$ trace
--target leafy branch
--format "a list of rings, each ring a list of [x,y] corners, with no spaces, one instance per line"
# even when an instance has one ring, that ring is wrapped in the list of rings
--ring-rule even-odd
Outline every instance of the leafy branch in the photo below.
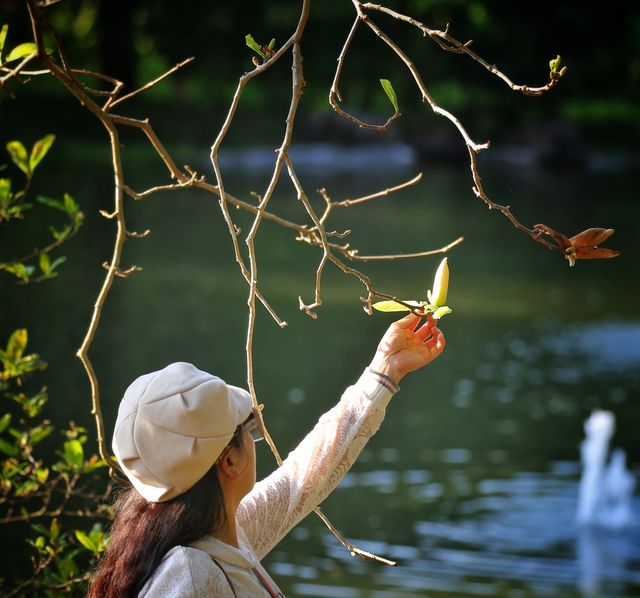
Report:
[[[48,400],[47,388],[43,386],[31,393],[27,389],[27,380],[47,367],[36,353],[27,353],[28,334],[26,329],[18,329],[11,334],[5,347],[0,350],[0,397],[3,402],[0,420],[0,452],[2,459],[0,470],[0,525],[15,524],[30,524],[36,536],[27,540],[35,551],[32,576],[2,595],[23,595],[27,587],[67,584],[79,575],[78,555],[88,552],[96,559],[104,546],[101,523],[96,523],[88,535],[80,529],[74,530],[75,538],[69,541],[68,534],[60,525],[59,518],[94,521],[107,516],[108,509],[103,505],[106,495],[98,495],[90,489],[89,482],[95,473],[107,464],[94,455],[87,457],[84,450],[88,439],[85,429],[71,423],[68,429],[63,431],[64,440],[55,460],[46,462],[37,456],[41,443],[53,433],[54,427],[48,419],[43,419],[43,410]],[[43,525],[42,520],[49,520],[48,525]],[[111,487],[107,485],[106,493],[110,493]]]
[[[22,257],[14,257],[6,262],[0,262],[0,270],[14,275],[22,283],[40,282],[57,276],[57,269],[66,259],[64,255],[52,260],[51,253],[76,235],[85,217],[75,200],[68,194],[64,194],[62,201],[39,196],[35,199],[40,204],[63,212],[67,217],[67,224],[59,230],[51,224],[50,231],[53,240],[45,245],[34,249]],[[47,154],[55,139],[55,135],[49,134],[36,142],[29,153],[22,142],[15,140],[7,143],[7,150],[13,162],[24,174],[26,178],[24,188],[16,192],[11,191],[13,184],[11,178],[0,178],[0,224],[15,219],[23,219],[26,211],[34,207],[34,204],[26,201],[30,190],[35,170]]]

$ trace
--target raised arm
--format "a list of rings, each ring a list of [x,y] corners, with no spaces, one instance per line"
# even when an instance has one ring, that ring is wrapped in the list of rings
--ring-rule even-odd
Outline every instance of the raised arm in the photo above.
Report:
[[[282,538],[294,526],[329,495],[349,469],[368,440],[378,429],[384,417],[385,409],[399,382],[406,374],[425,365],[437,357],[444,348],[444,338],[431,319],[416,329],[420,321],[418,316],[410,315],[392,324],[381,339],[371,364],[354,385],[347,388],[338,404],[322,416],[314,428],[275,472],[257,484],[241,503],[238,512],[238,521],[259,558],[263,558]]]

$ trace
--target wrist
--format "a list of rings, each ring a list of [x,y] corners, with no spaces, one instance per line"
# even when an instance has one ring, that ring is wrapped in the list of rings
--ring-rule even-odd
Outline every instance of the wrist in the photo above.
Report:
[[[373,372],[389,378],[397,387],[404,376],[404,373],[403,373],[391,363],[389,359],[383,356],[376,355],[370,364],[368,369]]]
[[[388,390],[394,395],[400,388],[397,382],[387,375],[375,370],[368,366],[366,370],[377,382],[377,383]]]

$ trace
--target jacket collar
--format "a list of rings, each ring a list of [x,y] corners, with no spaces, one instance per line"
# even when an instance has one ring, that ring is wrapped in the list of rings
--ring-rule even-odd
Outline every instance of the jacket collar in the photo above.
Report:
[[[214,558],[222,561],[226,563],[247,569],[255,568],[258,564],[257,558],[249,546],[247,539],[243,532],[239,528],[238,533],[238,537],[240,549],[228,544],[210,535],[206,535],[189,546],[205,552]]]

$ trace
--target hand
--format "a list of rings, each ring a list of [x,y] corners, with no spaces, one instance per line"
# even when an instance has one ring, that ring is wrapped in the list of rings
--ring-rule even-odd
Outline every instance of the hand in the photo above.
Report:
[[[426,323],[416,328],[422,318],[413,314],[409,315],[393,323],[388,329],[379,343],[376,353],[369,368],[391,377],[397,384],[408,373],[422,367],[438,357],[445,347],[445,340],[443,334],[436,326],[431,316],[427,316]]]

